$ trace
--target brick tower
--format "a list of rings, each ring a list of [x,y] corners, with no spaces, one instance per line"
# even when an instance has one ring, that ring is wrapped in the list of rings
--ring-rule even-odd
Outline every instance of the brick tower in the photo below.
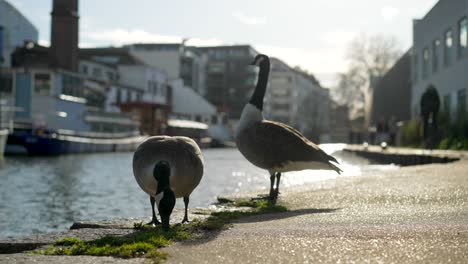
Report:
[[[78,0],[53,0],[53,9],[51,14],[52,18],[51,33],[51,45],[50,54],[52,66],[76,72],[78,67],[78,35],[79,25],[78,4]]]

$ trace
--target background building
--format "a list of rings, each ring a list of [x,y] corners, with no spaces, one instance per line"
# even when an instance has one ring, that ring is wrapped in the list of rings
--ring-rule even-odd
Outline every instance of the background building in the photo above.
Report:
[[[293,69],[279,59],[272,58],[269,84],[266,95],[265,104],[265,116],[269,119],[282,122],[291,125],[296,128],[309,138],[316,141],[329,141],[328,135],[330,128],[330,98],[328,90],[321,87],[317,80],[313,76],[298,69]]]
[[[37,42],[38,36],[38,29],[14,7],[5,0],[0,0],[0,67],[11,67],[11,56],[17,46],[22,46],[25,40]]]
[[[394,122],[399,121],[406,121],[411,119],[411,56],[411,51],[408,51],[402,56],[384,76],[377,81],[375,87],[373,87],[373,94],[371,116],[371,126],[376,126],[379,121],[384,120],[388,123],[392,118]]]
[[[413,27],[413,48],[412,69],[413,81],[412,90],[411,111],[413,117],[417,117],[421,114],[420,104],[421,96],[429,86],[434,86],[439,94],[442,110],[453,117],[459,114],[465,114],[467,102],[468,76],[468,1],[464,0],[441,0],[421,19],[414,20]]]
[[[183,44],[135,44],[127,46],[130,49],[131,53],[143,61],[150,66],[164,70],[170,79],[176,79],[181,78],[185,87],[190,87],[200,94],[204,95],[206,93],[205,76],[205,72],[206,56],[199,50],[195,47],[187,46]]]
[[[207,136],[220,141],[228,141],[232,140],[233,136],[231,132],[228,128],[226,115],[217,111],[216,107],[210,103],[203,97],[192,89],[184,85],[180,79],[171,82],[172,92],[173,90],[171,114],[170,115],[169,126],[175,126],[184,127],[187,129],[193,130],[194,135]]]
[[[114,112],[122,111],[130,114],[134,120],[139,122],[141,125],[140,129],[142,133],[150,135],[164,134],[167,126],[171,103],[171,92],[169,87],[167,74],[163,71],[148,65],[130,53],[127,48],[91,48],[89,49],[80,49],[80,72],[92,80],[100,82],[105,88],[105,106],[106,110]]]
[[[235,46],[225,46],[207,47],[199,48],[207,55],[208,59],[206,69],[206,90],[205,97],[221,111],[227,113],[229,118],[233,120],[238,120],[245,104],[249,99],[256,84],[258,69],[249,66],[258,52],[248,45],[237,45]]]
[[[344,105],[339,105],[333,102],[332,102],[331,106],[330,119],[330,142],[351,143],[362,143],[356,139],[357,142],[352,142],[355,140],[353,134],[351,134],[351,125],[349,117],[349,110],[348,106]]]

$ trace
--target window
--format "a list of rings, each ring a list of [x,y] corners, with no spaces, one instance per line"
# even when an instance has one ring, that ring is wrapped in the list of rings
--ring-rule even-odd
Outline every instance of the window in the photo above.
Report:
[[[450,94],[446,94],[444,97],[443,102],[443,109],[445,113],[450,114],[451,103],[451,99]]]
[[[289,76],[272,76],[271,81],[273,83],[280,85],[287,85],[287,84],[292,82],[292,78]]]
[[[290,110],[290,106],[289,104],[279,103],[274,103],[272,106],[273,109],[276,110],[284,111],[288,111]]]
[[[127,99],[126,97],[127,100],[125,101],[130,102],[131,100],[131,93],[128,89],[127,92]]]
[[[211,118],[211,124],[216,125],[217,125],[218,121],[218,119],[217,115],[212,115]]]
[[[226,55],[226,52],[222,50],[219,50],[215,51],[215,58],[218,59],[224,59]]]
[[[4,27],[0,25],[0,65],[4,62],[5,58],[4,57],[4,40],[3,42],[4,36]]]
[[[225,67],[224,63],[211,63],[208,67],[208,72],[211,73],[223,73],[225,71]]]
[[[459,21],[459,26],[458,24],[459,30],[459,35],[458,54],[458,58],[461,58],[466,55],[467,51],[468,43],[468,20],[465,16],[463,19]]]
[[[414,63],[413,72],[414,76],[413,76],[415,83],[418,79],[418,58],[417,54],[414,54]]]
[[[428,73],[429,55],[429,51],[427,47],[423,49],[423,64],[422,75],[423,79],[426,79],[428,77]]]
[[[462,89],[457,92],[457,110],[458,116],[459,118],[463,118],[465,116],[466,110],[466,90],[464,89]]]
[[[0,73],[0,98],[5,95],[11,95],[13,92],[13,79],[11,74],[6,74]]]
[[[83,64],[81,67],[81,72],[86,75],[88,74],[88,66]]]
[[[107,71],[106,73],[108,80],[113,81],[114,80],[114,76],[113,72]]]
[[[82,80],[79,78],[71,75],[67,75],[65,74],[63,75],[62,76],[62,89],[61,93],[67,95],[78,97],[82,97],[84,96],[82,86]]]
[[[101,78],[102,74],[102,69],[100,68],[95,68],[97,67],[93,68],[92,76],[96,78]]]
[[[291,94],[291,88],[287,87],[272,87],[271,92],[272,95],[276,97],[289,97]]]
[[[432,58],[432,71],[433,73],[437,72],[438,68],[439,60],[439,53],[440,41],[441,40],[437,39],[433,41]]]
[[[154,88],[154,94],[157,95],[159,94],[159,85],[158,84],[154,82],[153,84]]]
[[[50,93],[51,87],[50,74],[48,73],[36,73],[34,76],[34,92],[35,94],[44,95],[49,95]]]
[[[119,103],[122,101],[122,93],[120,89],[118,88],[117,87],[116,96],[116,102]]]
[[[157,90],[158,88],[158,84],[155,82],[151,80],[148,80],[148,92],[152,94],[157,95],[158,91]]]
[[[444,49],[444,64],[446,67],[450,65],[451,64],[452,56],[453,37],[453,35],[452,30],[448,30],[445,34]]]

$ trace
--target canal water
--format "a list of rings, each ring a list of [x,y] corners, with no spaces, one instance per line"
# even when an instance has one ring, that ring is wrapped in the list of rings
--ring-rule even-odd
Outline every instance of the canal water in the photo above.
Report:
[[[62,231],[68,229],[73,222],[83,220],[100,220],[118,218],[129,218],[150,217],[151,209],[148,196],[138,187],[132,172],[132,153],[100,153],[96,154],[66,155],[55,157],[6,157],[0,164],[0,238],[12,238],[53,231]],[[205,173],[200,184],[191,196],[190,207],[206,207],[216,201],[216,197],[241,192],[257,190],[262,193],[267,193],[269,186],[269,176],[267,172],[255,167],[243,158],[236,148],[230,149],[203,149],[205,161]],[[332,171],[304,171],[285,174],[281,181],[282,188],[297,186],[316,181],[361,175],[364,171],[398,169],[394,165],[372,165],[367,160],[342,151],[343,144],[326,144],[321,146],[327,153],[332,154],[340,161],[344,174],[338,175]],[[176,207],[183,207],[183,202],[179,198]]]

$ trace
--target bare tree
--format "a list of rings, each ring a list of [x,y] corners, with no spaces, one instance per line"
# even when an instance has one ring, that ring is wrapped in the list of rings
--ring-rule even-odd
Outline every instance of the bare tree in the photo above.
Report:
[[[332,94],[337,102],[340,104],[349,106],[351,111],[357,113],[363,113],[371,98],[372,94],[372,81],[381,77],[390,69],[402,53],[395,38],[391,36],[377,35],[369,36],[365,34],[360,34],[350,42],[346,56],[349,65],[348,70],[344,73],[338,74],[339,81],[337,86],[332,90]]]

